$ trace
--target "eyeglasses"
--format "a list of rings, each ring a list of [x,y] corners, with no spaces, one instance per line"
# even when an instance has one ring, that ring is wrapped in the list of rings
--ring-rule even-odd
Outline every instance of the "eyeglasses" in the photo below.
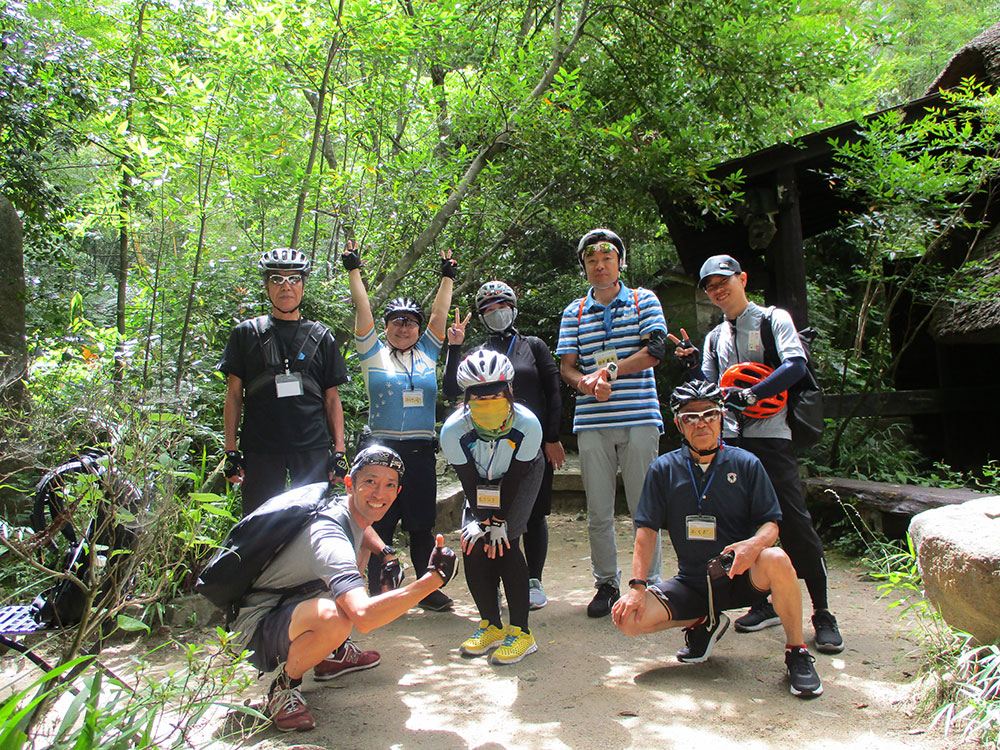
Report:
[[[695,426],[704,420],[708,424],[714,424],[720,421],[722,414],[722,410],[718,408],[714,408],[700,412],[685,412],[678,415],[679,422],[687,426]]]
[[[272,274],[268,276],[268,281],[271,285],[280,286],[286,283],[290,284],[292,286],[296,286],[302,283],[303,279],[303,276],[299,274],[284,275],[280,274]]]
[[[419,325],[417,321],[411,318],[405,317],[397,317],[389,320],[389,323],[401,328],[417,327]]]

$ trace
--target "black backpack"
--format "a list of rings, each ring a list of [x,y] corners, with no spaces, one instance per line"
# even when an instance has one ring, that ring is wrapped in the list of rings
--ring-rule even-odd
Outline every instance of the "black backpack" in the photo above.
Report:
[[[262,315],[254,319],[252,325],[258,338],[266,366],[264,371],[253,378],[245,385],[246,396],[253,396],[265,388],[273,387],[275,375],[285,372],[285,358],[269,315]],[[304,390],[319,399],[323,399],[323,391],[317,381],[309,374],[308,370],[322,340],[330,332],[326,326],[316,321],[311,321],[298,353],[288,363],[293,372],[301,372]]]
[[[806,355],[806,374],[788,390],[787,421],[792,433],[792,443],[796,451],[805,450],[817,444],[822,437],[825,425],[823,415],[823,393],[815,374],[812,346],[819,333],[813,327],[807,327],[797,331],[800,343]],[[775,307],[766,308],[765,318],[769,325],[761,327],[761,333],[765,363],[774,368],[780,366],[781,361],[777,352],[773,331],[772,317]]]
[[[83,581],[89,579],[94,558],[89,546],[95,545],[95,555],[105,561],[99,575],[103,582],[95,603],[103,596],[112,593],[117,596],[131,586],[134,567],[128,553],[135,550],[139,535],[139,514],[142,497],[136,486],[108,467],[110,457],[101,451],[90,451],[77,456],[46,473],[36,486],[31,516],[31,527],[38,532],[46,531],[49,535],[47,549],[57,553],[59,549],[54,537],[60,533],[68,542],[61,569]],[[68,627],[79,623],[83,617],[86,603],[86,593],[68,579],[58,581],[35,598],[32,607],[35,619],[49,627]],[[97,478],[103,495],[96,506],[96,515],[79,535],[72,524],[65,495],[68,479],[86,473]],[[126,516],[132,516],[126,523],[119,519]]]
[[[797,331],[800,343],[806,355],[806,374],[787,391],[787,422],[791,431],[793,448],[798,452],[809,448],[817,444],[823,435],[825,425],[823,417],[822,390],[815,375],[812,345],[819,333],[812,326]],[[776,369],[781,363],[774,337],[772,317],[775,306],[765,308],[764,319],[768,325],[761,325],[761,337],[764,355],[764,364]],[[709,336],[709,348],[719,370],[717,351],[719,329],[715,327]]]
[[[233,621],[245,597],[254,591],[253,585],[267,567],[292,539],[324,509],[333,501],[328,482],[320,482],[293,489],[273,497],[240,521],[232,528],[215,555],[201,571],[194,590],[207,598],[225,613],[227,626]]]

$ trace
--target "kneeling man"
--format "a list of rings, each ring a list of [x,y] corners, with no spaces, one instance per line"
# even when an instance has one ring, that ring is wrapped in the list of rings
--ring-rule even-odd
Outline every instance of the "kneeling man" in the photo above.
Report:
[[[384,516],[398,495],[404,467],[399,454],[388,448],[374,444],[358,454],[345,481],[347,496],[333,501],[284,547],[254,583],[254,590],[244,601],[232,629],[243,634],[252,664],[265,673],[284,665],[268,692],[268,712],[276,728],[283,731],[311,730],[316,723],[298,688],[306,671],[318,666],[346,641],[355,627],[363,634],[392,622],[451,579],[457,559],[439,534],[425,574],[413,583],[369,597],[361,574],[371,553],[388,557],[388,551],[370,526]]]
[[[679,662],[704,662],[730,624],[724,610],[753,605],[770,594],[786,636],[785,661],[792,694],[805,698],[821,695],[823,688],[803,639],[801,595],[795,571],[786,553],[775,546],[781,514],[775,493],[759,460],[747,451],[723,445],[720,438],[724,395],[716,384],[694,380],[675,389],[670,400],[675,424],[683,436],[684,447],[658,457],[648,471],[635,519],[636,532],[632,579],[627,594],[615,603],[612,612],[614,624],[626,635],[648,634],[677,626],[684,629],[686,646],[676,654]],[[655,551],[657,532],[662,528],[668,531],[679,562],[679,572],[674,578],[650,585],[642,578]],[[732,563],[728,570],[713,564],[713,575],[709,573],[709,561],[726,552]]]

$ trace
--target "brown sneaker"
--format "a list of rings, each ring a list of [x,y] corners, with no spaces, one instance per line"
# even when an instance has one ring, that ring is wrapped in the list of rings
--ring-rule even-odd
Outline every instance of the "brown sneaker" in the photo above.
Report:
[[[275,727],[279,730],[285,732],[310,730],[315,727],[315,720],[298,689],[294,688],[286,688],[275,691],[268,704],[268,712]]]
[[[376,667],[380,662],[380,653],[373,650],[361,651],[349,638],[341,647],[314,667],[314,679],[321,681],[327,681],[348,673],[359,671]]]

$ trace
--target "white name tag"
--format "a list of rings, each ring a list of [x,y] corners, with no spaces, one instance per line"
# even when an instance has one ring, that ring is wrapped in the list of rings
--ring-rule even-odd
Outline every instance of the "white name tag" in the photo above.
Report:
[[[615,349],[610,348],[597,351],[594,355],[597,367],[599,368],[611,363],[618,363],[618,357]]]
[[[284,373],[275,376],[276,392],[278,398],[296,397],[303,395],[304,391],[301,373]]]
[[[403,390],[403,404],[404,408],[421,407],[423,406],[423,393],[421,390],[411,389]]]
[[[687,540],[715,541],[716,537],[716,520],[714,516],[696,515],[686,516]]]
[[[492,486],[481,486],[477,488],[477,507],[481,509],[500,509],[500,488]]]
[[[748,332],[748,349],[751,351],[761,351],[762,347],[762,341],[760,331],[757,330]]]

